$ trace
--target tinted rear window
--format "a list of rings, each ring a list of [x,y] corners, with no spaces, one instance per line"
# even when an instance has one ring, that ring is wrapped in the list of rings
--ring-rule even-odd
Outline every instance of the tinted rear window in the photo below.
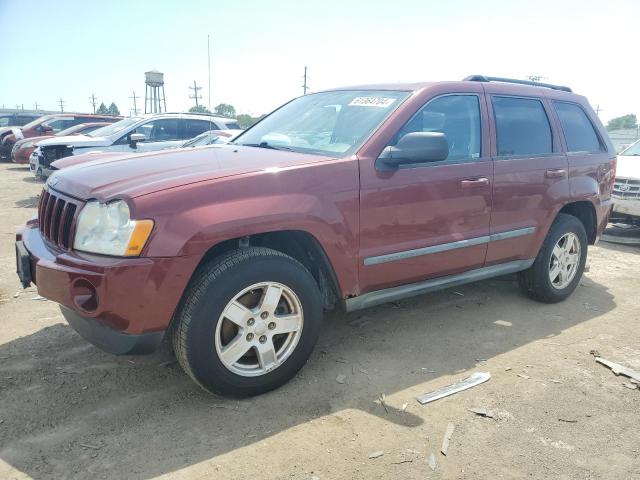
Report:
[[[538,155],[552,153],[552,136],[550,124],[541,101],[533,99],[493,96],[492,101],[496,126],[498,156],[527,155]]]
[[[591,122],[581,107],[575,104],[560,102],[553,102],[560,120],[567,145],[567,151],[572,152],[599,152],[604,150]]]

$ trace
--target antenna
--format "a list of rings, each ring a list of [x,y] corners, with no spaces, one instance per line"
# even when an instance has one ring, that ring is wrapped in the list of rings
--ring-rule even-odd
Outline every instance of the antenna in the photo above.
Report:
[[[97,100],[94,94],[92,94],[90,98],[90,103],[92,104],[93,110],[93,114],[97,113],[96,112],[96,102]]]
[[[60,109],[61,113],[64,113],[64,100],[60,97],[58,101],[59,105],[60,105]]]
[[[201,91],[202,87],[198,87],[195,80],[194,79],[193,87],[188,87],[189,89],[194,91],[194,95],[189,95],[189,98],[194,99],[195,99],[196,107],[200,106],[199,105],[198,100],[202,98],[202,96],[198,94],[198,93],[200,89]]]

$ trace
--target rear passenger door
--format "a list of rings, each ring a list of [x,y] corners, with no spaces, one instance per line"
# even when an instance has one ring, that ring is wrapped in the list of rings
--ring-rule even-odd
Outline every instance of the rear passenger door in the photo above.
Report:
[[[492,153],[494,166],[493,202],[489,245],[486,260],[487,265],[511,261],[534,258],[560,205],[569,200],[568,163],[562,148],[558,129],[555,124],[550,102],[545,98],[511,95],[497,92],[494,85],[485,85],[490,105],[489,112],[493,129]]]

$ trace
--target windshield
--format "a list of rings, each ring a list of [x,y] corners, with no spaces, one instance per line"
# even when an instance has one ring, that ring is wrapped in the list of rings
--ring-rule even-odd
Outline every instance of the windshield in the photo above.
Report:
[[[12,117],[10,116],[2,116],[4,117],[0,117],[0,127],[4,127],[9,126],[9,122]]]
[[[633,144],[621,152],[620,155],[627,156],[640,156],[640,141],[638,141]]]
[[[41,116],[29,123],[28,123],[21,128],[25,129],[28,129],[47,122],[45,121],[49,120],[55,117],[54,115],[49,115],[45,116]]]
[[[93,137],[105,137],[110,136],[117,133],[138,122],[143,119],[140,117],[133,117],[131,118],[127,118],[98,129],[91,132],[87,133],[88,136]]]
[[[295,99],[274,112],[241,135],[233,143],[239,145],[279,149],[304,153],[313,153],[336,157],[351,155],[392,112],[396,109],[409,94],[409,92],[397,91],[354,90],[325,92],[303,96]]]

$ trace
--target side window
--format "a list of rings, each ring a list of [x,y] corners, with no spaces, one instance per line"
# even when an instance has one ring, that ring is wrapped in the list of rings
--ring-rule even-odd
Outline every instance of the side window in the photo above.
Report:
[[[53,120],[49,122],[45,122],[45,124],[51,127],[55,133],[59,132],[70,127],[74,125],[73,118],[65,118]]]
[[[191,139],[207,131],[212,130],[217,128],[216,124],[213,122],[203,120],[185,119],[181,121],[183,126],[182,138],[185,140]]]
[[[440,132],[445,134],[449,147],[449,154],[446,160],[457,160],[469,158],[479,158],[481,153],[481,122],[479,100],[476,95],[446,95],[432,100],[419,110],[399,131],[390,145],[395,145],[400,138],[408,133],[417,132]]]
[[[492,101],[496,126],[497,144],[497,152],[498,156],[525,155],[539,155],[552,153],[552,134],[550,124],[541,101],[536,99],[493,96]]]
[[[568,152],[596,152],[605,151],[597,135],[591,122],[581,107],[575,104],[563,102],[554,101],[554,106],[560,120],[567,145]]]
[[[151,142],[172,141],[179,140],[178,133],[178,119],[159,119],[148,122],[140,126],[128,134],[135,133],[139,133],[144,134],[146,139],[145,142]]]

